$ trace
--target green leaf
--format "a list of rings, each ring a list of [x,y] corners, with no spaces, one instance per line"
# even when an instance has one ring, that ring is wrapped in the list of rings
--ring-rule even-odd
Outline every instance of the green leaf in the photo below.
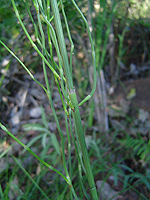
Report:
[[[48,121],[47,123],[45,112],[43,107],[41,105],[42,115],[42,121],[46,129],[47,128],[48,130]]]
[[[136,95],[136,89],[134,88],[133,87],[127,95],[126,98],[129,100],[133,99]]]
[[[50,131],[45,128],[41,125],[37,124],[27,124],[23,126],[24,130],[27,131],[33,130],[42,132],[46,133],[50,133]]]
[[[31,141],[27,143],[27,146],[30,147],[38,140],[43,136],[41,135],[39,135],[37,136],[31,140]],[[27,150],[28,149],[23,149],[22,153],[24,154]]]
[[[61,155],[59,142],[58,141],[55,134],[53,132],[51,135],[52,143],[54,147],[58,154],[59,155]]]
[[[46,146],[47,138],[47,134],[45,133],[42,138],[42,145],[44,149]]]

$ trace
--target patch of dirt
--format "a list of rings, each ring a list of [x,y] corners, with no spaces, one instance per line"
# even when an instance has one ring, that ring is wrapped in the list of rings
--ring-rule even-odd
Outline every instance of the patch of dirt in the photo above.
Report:
[[[135,88],[135,96],[131,101],[131,107],[140,109],[140,108],[146,111],[149,111],[150,113],[150,77],[146,77],[148,78],[143,78],[135,80],[127,81],[123,82],[124,88],[121,85],[116,88],[115,93],[115,98],[118,99],[118,100],[123,98],[126,99],[127,95],[131,90],[133,88]]]

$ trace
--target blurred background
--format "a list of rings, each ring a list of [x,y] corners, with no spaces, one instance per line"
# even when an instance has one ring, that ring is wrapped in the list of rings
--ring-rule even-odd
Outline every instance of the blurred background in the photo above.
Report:
[[[86,140],[96,183],[101,199],[150,199],[150,193],[150,85],[150,1],[146,0],[77,0],[76,2],[88,21],[94,44],[96,56],[97,80],[97,88],[93,98],[80,107],[80,111],[82,118]],[[4,124],[16,136],[24,143],[30,146],[33,151],[52,165],[62,171],[63,167],[61,159],[61,152],[59,144],[60,140],[50,105],[44,92],[29,76],[16,59],[1,45],[0,48],[0,122]],[[52,172],[51,173],[34,158],[4,132],[0,128],[0,195],[5,199],[43,199],[42,195],[29,178],[23,175],[24,173],[18,163],[14,161],[12,154],[17,158],[22,165],[51,199],[69,199],[67,185],[56,173]],[[91,90],[93,83],[92,61],[90,43],[83,20],[73,6],[72,2],[63,0],[63,3],[71,34],[75,47],[72,64],[73,68],[74,84],[80,102]],[[17,20],[12,4],[10,0],[0,0],[0,38],[20,59],[34,75],[39,82],[45,85],[41,59],[31,45]],[[55,84],[53,75],[50,70],[48,73],[52,91],[54,105],[59,117],[61,128],[66,138],[66,133],[64,113],[61,100]],[[15,0],[16,4],[22,19],[33,41],[36,43],[36,39],[33,25],[29,16],[26,10],[26,1]],[[65,27],[65,23],[61,15],[63,24],[67,50],[69,59],[71,47]],[[73,168],[75,172],[73,178],[73,182],[78,182],[77,159],[73,156]],[[31,1],[27,1],[33,18],[37,23],[37,18],[35,9]],[[84,198],[81,193],[79,184],[75,183],[75,188],[82,200]],[[58,60],[54,48],[53,55],[55,62]],[[46,131],[45,122],[48,123],[49,136]],[[76,154],[72,146],[72,156]],[[82,177],[86,186],[86,178]],[[45,23],[43,19],[43,28]]]

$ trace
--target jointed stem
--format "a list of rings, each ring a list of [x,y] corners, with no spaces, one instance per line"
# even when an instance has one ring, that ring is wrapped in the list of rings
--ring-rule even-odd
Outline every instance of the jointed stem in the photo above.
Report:
[[[61,137],[62,154],[63,163],[66,175],[67,178],[69,183],[71,186],[72,189],[72,185],[70,177],[68,171],[66,162],[65,157],[64,139],[63,134],[61,130],[57,116],[54,108],[52,99],[50,89],[50,87],[47,74],[46,69],[45,63],[44,59],[42,60],[43,66],[44,75],[45,79],[48,92],[48,96],[51,107],[53,111],[54,116],[57,126],[58,129]],[[38,17],[38,21],[40,30],[41,31],[42,39],[42,45],[44,49],[43,50],[43,55],[45,55],[44,48],[45,50],[45,40],[44,33],[42,27],[41,20],[39,14],[40,13],[37,13]],[[60,77],[62,78],[62,76]],[[62,79],[60,80],[62,81]]]
[[[53,12],[55,25],[56,28],[56,32],[59,44],[60,51],[62,59],[63,65],[63,67],[65,74],[67,85],[67,87],[69,91],[73,89],[73,83],[72,79],[71,72],[69,65],[67,54],[66,46],[65,44],[64,37],[62,29],[62,27],[60,19],[58,7],[57,2],[56,0],[51,0],[51,4]]]
[[[43,55],[35,44],[30,36],[27,31],[20,17],[19,13],[15,4],[14,0],[12,0],[12,3],[17,17],[26,35],[31,43],[33,47],[41,57],[51,70],[56,77],[60,79],[60,76],[58,74],[53,68]]]
[[[92,171],[91,168],[89,157],[86,145],[85,138],[82,125],[79,109],[77,98],[75,91],[75,90],[73,87],[73,82],[71,74],[71,72],[67,56],[66,45],[65,47],[64,37],[63,33],[62,28],[60,17],[58,9],[57,1],[55,0],[51,0],[52,9],[54,17],[55,26],[56,28],[56,32],[59,43],[60,50],[63,62],[63,70],[64,68],[67,84],[69,97],[73,106],[74,106],[74,112],[72,112],[73,114],[74,121],[79,139],[80,145],[82,152],[84,165],[85,167],[86,173],[91,191],[92,199],[94,200],[98,200],[98,197],[96,189]],[[94,87],[92,91],[90,97],[94,92],[96,87],[96,83],[94,83]],[[92,55],[94,56],[94,50]],[[95,73],[96,75],[96,70]]]
[[[76,126],[79,139],[80,145],[82,152],[83,160],[86,172],[86,173],[88,180],[91,192],[92,198],[94,200],[98,200],[98,198],[95,184],[92,171],[91,168],[89,157],[85,140],[85,138],[82,125],[79,109],[78,103],[77,99],[76,94],[75,92],[71,93],[70,92],[69,96],[72,102],[73,102],[73,106],[75,107],[75,112],[72,112],[74,118],[75,126]]]
[[[73,111],[72,113],[76,131],[78,136],[78,149],[75,143],[74,136],[73,138],[76,148],[78,156],[80,179],[82,183],[82,179],[81,166],[82,166],[87,176],[91,192],[92,200],[98,200],[98,197],[95,185],[93,174],[91,168],[89,157],[87,149],[80,114],[79,109],[79,105],[81,105],[86,101],[90,99],[94,92],[96,87],[96,74],[95,57],[95,53],[93,44],[88,24],[85,18],[80,10],[76,4],[74,0],[72,0],[73,4],[77,10],[80,14],[86,25],[91,44],[93,61],[94,79],[94,83],[93,88],[90,94],[78,105],[77,97],[75,90],[73,86],[72,69],[72,58],[74,47],[68,25],[63,6],[63,0],[60,1],[69,39],[71,43],[71,48],[70,63],[69,63],[63,32],[58,7],[57,0],[52,0],[47,3],[48,7],[51,5],[54,17],[55,26],[56,34],[50,22],[50,15],[46,14],[49,8],[47,8],[43,1],[44,7],[41,0],[33,0],[34,5],[36,9],[40,33],[39,34],[38,29],[32,17],[28,6],[27,8],[30,18],[34,25],[35,30],[38,44],[42,49],[42,53],[38,48],[28,33],[20,17],[19,13],[15,4],[14,0],[11,0],[17,17],[24,31],[30,42],[39,55],[40,55],[42,59],[44,78],[45,76],[46,88],[40,83],[38,82],[27,68],[15,54],[1,41],[0,42],[21,64],[31,77],[34,80],[43,88],[46,93],[48,97],[57,126],[61,138],[62,156],[66,177],[60,172],[42,160],[29,148],[21,142],[0,123],[0,127],[12,137],[16,141],[20,144],[41,162],[46,166],[55,171],[63,177],[69,185],[73,195],[76,200],[79,199],[75,193],[68,170],[67,165],[65,158],[65,153],[64,138],[54,106],[52,99],[51,91],[46,69],[46,65],[50,68],[54,75],[55,79],[62,102],[64,109],[65,113],[69,116],[66,106],[65,101]],[[47,25],[48,31],[48,36],[50,51],[50,53],[47,51],[45,43],[45,37],[42,25],[40,13]],[[58,59],[59,66],[54,62],[53,58],[52,47],[52,42],[55,47]],[[71,168],[71,149],[69,145],[69,167]],[[70,146],[71,144],[68,128],[67,131],[69,144]],[[83,185],[82,187],[86,197],[88,198],[88,195],[87,195]],[[59,70],[60,75],[55,71],[56,66]],[[83,162],[80,156],[81,154],[83,158]],[[59,86],[58,80],[61,82]],[[66,119],[66,126],[67,124],[67,117]],[[82,153],[79,152],[81,148]],[[61,90],[59,89],[61,85]],[[73,173],[70,171],[71,175]]]

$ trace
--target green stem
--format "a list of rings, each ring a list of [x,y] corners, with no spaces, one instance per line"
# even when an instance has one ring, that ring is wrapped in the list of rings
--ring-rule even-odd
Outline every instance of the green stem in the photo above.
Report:
[[[75,91],[69,94],[69,96],[72,102],[75,109],[74,113],[73,111],[73,116],[75,120],[74,120],[78,135],[80,143],[81,150],[82,152],[84,165],[85,167],[86,173],[88,180],[91,192],[92,198],[94,200],[98,200],[98,197],[96,188],[93,175],[91,168],[89,157],[85,140],[85,138],[82,125],[79,109],[78,103]]]
[[[65,179],[65,180],[70,186],[70,183],[69,183],[67,178],[60,172],[56,169],[54,168],[50,165],[44,161],[39,157],[28,147],[24,144],[10,132],[8,130],[5,126],[0,123],[0,126],[2,129],[4,131],[17,142],[28,151],[36,158],[47,167],[56,172]]]
[[[43,10],[41,6],[40,5],[41,12],[44,19],[46,23],[49,28],[52,40],[53,40],[53,43],[56,49],[58,60],[59,64],[59,68],[61,81],[60,83],[61,83],[62,92],[66,100],[69,101],[68,97],[67,96],[66,92],[64,88],[64,85],[63,80],[67,81],[66,80],[63,75],[62,60],[59,49],[56,36],[55,32],[52,26],[49,22],[46,16],[45,15]],[[38,5],[35,6],[38,7]],[[37,13],[39,13],[38,11]]]
[[[89,197],[87,193],[86,194],[86,190],[83,183],[82,172],[82,167],[83,169],[83,170],[86,174],[86,171],[83,164],[82,160],[82,156],[80,152],[81,152],[80,149],[80,144],[79,144],[77,139],[78,147],[75,140],[75,137],[72,130],[71,115],[70,117],[69,120],[70,130],[73,141],[76,151],[78,161],[78,165],[79,175],[80,180],[83,192],[84,192],[84,194],[88,200],[89,200]],[[69,110],[70,116],[71,114],[71,109]],[[75,130],[76,132],[78,131],[76,130]]]
[[[51,70],[56,77],[60,79],[60,76],[58,74],[53,68],[43,55],[33,41],[27,31],[20,17],[19,13],[15,4],[14,0],[12,0],[12,3],[17,17],[26,35],[31,43],[33,47],[41,57]]]
[[[91,168],[89,157],[86,145],[85,138],[83,131],[83,129],[80,115],[78,103],[77,98],[75,91],[73,87],[73,82],[71,74],[71,72],[67,55],[67,52],[64,39],[60,17],[58,8],[57,1],[55,0],[51,0],[52,9],[54,17],[54,19],[56,30],[57,37],[59,42],[59,46],[63,62],[63,66],[66,78],[68,90],[69,97],[74,107],[75,108],[73,113],[75,126],[76,126],[77,131],[80,142],[81,150],[82,151],[84,166],[85,164],[86,173],[88,180],[91,192],[92,198],[94,200],[98,200],[98,197],[96,188],[93,175]],[[94,90],[92,90],[92,93],[94,93]],[[96,87],[96,84],[93,86]],[[93,50],[93,54],[94,56],[94,52]]]
[[[72,76],[72,57],[74,53],[73,54],[74,49],[74,45],[72,40],[69,28],[66,15],[65,14],[64,8],[62,0],[61,1],[61,6],[64,19],[67,31],[70,43],[71,43],[70,59],[70,64],[71,74]]]
[[[51,94],[50,91],[50,87],[47,74],[46,69],[45,63],[43,59],[42,61],[43,63],[43,67],[44,75],[45,79],[48,92],[48,96],[52,110],[56,121],[59,132],[61,137],[62,151],[62,155],[63,163],[65,171],[68,181],[69,183],[70,181],[70,185],[72,185],[71,182],[71,178],[70,180],[69,174],[67,168],[65,157],[64,139],[62,132],[60,128],[58,119],[55,112],[55,108],[54,110]],[[39,11],[37,14],[38,18],[38,22],[40,31],[41,33],[42,39],[42,43],[43,49],[42,52],[44,56],[45,54],[45,50],[44,52],[45,46],[45,39],[43,30],[42,26]],[[37,0],[36,3],[37,5]]]
[[[33,75],[28,69],[22,62],[10,49],[0,40],[0,43],[10,52],[12,56],[16,58],[18,61],[23,67],[34,81],[40,85],[47,94],[47,91],[45,87],[38,81],[37,81]]]
[[[60,18],[57,2],[56,0],[51,0],[51,4],[53,12],[55,25],[56,29],[56,32],[59,44],[60,52],[62,57],[63,65],[64,70],[66,79],[67,85],[69,91],[73,89],[73,83],[72,79],[71,72],[69,65],[69,61],[68,60],[66,46],[65,44],[63,32],[61,23]]]
[[[80,107],[84,102],[85,102],[91,98],[95,91],[96,87],[96,78],[97,80],[96,73],[96,66],[95,53],[94,46],[92,38],[89,27],[88,23],[86,19],[81,11],[77,5],[74,0],[71,0],[73,4],[77,10],[80,14],[86,26],[87,30],[91,45],[92,52],[93,66],[93,77],[94,75],[93,80],[94,78],[93,84],[93,88],[89,95],[82,100],[79,104]]]
[[[31,181],[31,183],[32,181],[35,186],[36,188],[37,186],[37,188],[43,195],[43,197],[44,195],[46,199],[51,200],[49,198],[41,188],[36,182],[35,180],[34,182],[34,180],[31,176],[23,167],[17,159],[13,156],[13,157],[15,161],[21,169],[25,174]]]

